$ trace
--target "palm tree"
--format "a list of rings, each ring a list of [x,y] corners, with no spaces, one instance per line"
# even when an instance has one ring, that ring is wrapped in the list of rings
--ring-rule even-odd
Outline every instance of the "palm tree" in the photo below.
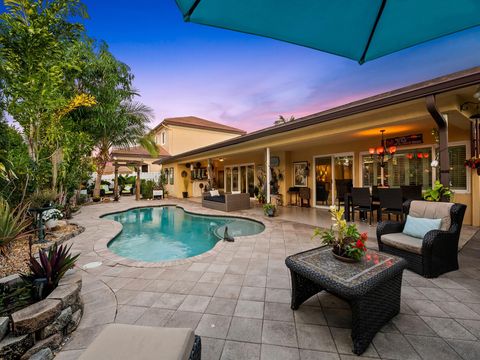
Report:
[[[87,44],[81,49],[88,65],[83,70],[77,84],[79,91],[95,96],[97,104],[90,108],[82,108],[74,114],[81,130],[90,134],[95,144],[93,153],[97,174],[94,191],[94,196],[100,196],[101,179],[106,165],[110,160],[110,153],[113,148],[128,148],[135,145],[141,145],[154,156],[158,155],[153,136],[149,135],[148,124],[154,115],[152,109],[141,103],[133,100],[138,94],[132,86],[133,76],[128,66],[118,60],[110,53],[106,44],[102,43],[96,52],[93,44]]]
[[[274,123],[275,127],[277,125],[282,125],[296,120],[294,116],[292,114],[288,120],[282,115],[279,115],[279,117]]]
[[[93,197],[100,195],[100,189],[101,181],[106,165],[111,159],[110,153],[113,148],[128,148],[135,145],[139,145],[143,147],[154,156],[159,153],[154,139],[149,133],[149,129],[147,125],[153,116],[153,111],[147,106],[138,102],[122,102],[115,113],[115,117],[110,119],[106,124],[103,124],[96,129],[96,145],[94,151],[94,157],[97,173]]]

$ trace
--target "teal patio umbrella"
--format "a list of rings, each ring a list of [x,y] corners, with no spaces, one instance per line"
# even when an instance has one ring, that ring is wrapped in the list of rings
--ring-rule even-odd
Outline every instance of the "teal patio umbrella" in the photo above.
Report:
[[[480,0],[175,0],[186,21],[268,37],[353,59],[361,63],[401,50],[414,45],[476,26],[480,25]]]

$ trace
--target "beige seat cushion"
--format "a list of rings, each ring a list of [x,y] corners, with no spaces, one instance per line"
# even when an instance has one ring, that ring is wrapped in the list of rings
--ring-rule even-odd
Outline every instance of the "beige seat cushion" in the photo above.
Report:
[[[390,234],[385,234],[381,236],[381,241],[385,244],[392,247],[398,248],[398,249],[414,253],[421,254],[422,244],[423,240],[418,238],[413,237],[402,233],[392,233]]]
[[[414,217],[421,218],[438,219],[442,219],[440,230],[449,230],[451,225],[451,221],[450,212],[453,203],[440,202],[418,201],[412,201],[410,206],[409,215]]]
[[[110,324],[100,333],[94,341],[80,357],[81,360],[119,360],[126,359],[147,360],[151,359],[174,360],[184,360],[188,359],[192,349],[194,341],[194,333],[192,329],[151,327],[119,324]]]

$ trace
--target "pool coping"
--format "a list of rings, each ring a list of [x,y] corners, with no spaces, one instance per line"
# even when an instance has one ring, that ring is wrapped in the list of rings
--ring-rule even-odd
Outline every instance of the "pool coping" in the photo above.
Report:
[[[153,262],[142,261],[126,258],[114,253],[109,249],[108,244],[116,238],[123,230],[123,225],[115,220],[108,219],[104,219],[105,216],[137,209],[144,208],[174,206],[180,208],[184,211],[191,214],[215,217],[227,217],[238,218],[257,222],[264,226],[264,230],[258,234],[238,237],[235,239],[250,239],[262,235],[269,234],[272,230],[271,223],[266,218],[263,222],[244,215],[229,214],[225,214],[219,211],[208,209],[208,212],[216,212],[214,213],[202,213],[197,211],[200,209],[195,209],[187,208],[186,204],[166,203],[152,205],[150,204],[132,206],[118,211],[108,211],[97,216],[100,221],[108,221],[114,223],[116,228],[114,233],[107,238],[100,239],[94,242],[94,252],[104,259],[122,265],[130,267],[153,268],[161,268],[182,265],[200,261],[208,257],[217,255],[228,243],[220,239],[213,248],[201,254],[183,259]]]

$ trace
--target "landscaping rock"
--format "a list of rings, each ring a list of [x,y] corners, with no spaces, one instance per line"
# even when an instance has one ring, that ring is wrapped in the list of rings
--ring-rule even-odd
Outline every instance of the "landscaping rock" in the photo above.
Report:
[[[59,299],[62,303],[62,309],[72,305],[77,302],[81,287],[81,283],[74,282],[70,284],[61,285],[54,289],[52,293],[48,295],[47,299]]]
[[[72,319],[72,311],[71,307],[67,307],[69,308],[64,309],[52,324],[48,325],[40,331],[40,339],[44,339],[56,333],[62,333],[64,328],[69,324]]]
[[[78,310],[72,314],[71,320],[66,329],[67,334],[69,334],[75,330],[78,326],[82,317],[82,309],[80,309]]]
[[[57,334],[51,336],[43,340],[39,341],[31,348],[26,352],[24,354],[21,358],[21,360],[26,360],[37,354],[40,351],[46,349],[53,350],[58,348],[61,344],[63,339],[62,335],[57,333]]]
[[[0,341],[7,335],[9,328],[9,318],[7,317],[0,317]]]
[[[5,360],[11,360],[20,358],[28,349],[34,345],[34,338],[33,334],[28,334],[21,336],[15,337],[10,335],[3,339],[0,343],[0,359]]]
[[[62,303],[60,300],[46,299],[33,304],[12,314],[11,316],[13,325],[13,331],[16,336],[35,332],[49,324],[58,316],[62,309]]]
[[[19,283],[23,281],[22,280],[19,274],[15,274],[0,278],[0,284],[2,285],[6,285],[11,286]]]
[[[55,357],[54,356],[52,352],[49,348],[46,348],[41,350],[29,358],[29,360],[51,360]]]

